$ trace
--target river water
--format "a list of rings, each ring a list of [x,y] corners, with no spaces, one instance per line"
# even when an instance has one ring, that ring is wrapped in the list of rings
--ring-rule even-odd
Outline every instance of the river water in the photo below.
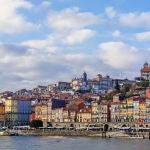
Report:
[[[14,137],[0,137],[0,150],[150,150],[150,141],[147,139],[135,139],[131,140],[127,139],[115,139],[111,138],[109,139],[105,139],[93,137],[91,138],[87,137],[41,137],[21,136],[18,136]]]

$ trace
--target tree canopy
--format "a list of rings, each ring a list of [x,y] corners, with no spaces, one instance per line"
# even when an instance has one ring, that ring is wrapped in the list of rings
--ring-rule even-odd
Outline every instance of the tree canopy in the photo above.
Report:
[[[120,91],[120,86],[118,82],[118,80],[116,80],[115,84],[115,88],[119,93]]]
[[[139,86],[145,87],[149,87],[149,81],[139,81],[141,82],[137,82],[136,85]]]
[[[43,127],[43,122],[40,120],[32,120],[30,123],[30,127],[36,128],[41,127]]]

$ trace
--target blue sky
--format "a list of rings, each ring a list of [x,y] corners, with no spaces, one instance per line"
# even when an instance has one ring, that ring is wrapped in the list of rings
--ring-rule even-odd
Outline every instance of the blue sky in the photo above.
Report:
[[[109,74],[113,78],[127,78],[132,79],[136,76],[140,75],[139,71],[145,61],[149,62],[150,50],[149,41],[150,43],[150,12],[148,2],[148,0],[93,0],[95,1],[87,0],[0,0],[0,11],[1,15],[0,22],[0,75],[0,91],[9,90],[16,90],[22,88],[32,89],[34,87],[38,85],[46,85],[60,81],[71,81],[72,77],[79,76],[85,71],[87,72],[89,78],[93,78],[99,73],[103,75]]]

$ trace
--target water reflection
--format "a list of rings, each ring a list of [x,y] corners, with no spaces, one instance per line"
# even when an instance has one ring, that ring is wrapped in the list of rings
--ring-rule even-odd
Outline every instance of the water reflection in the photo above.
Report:
[[[143,140],[137,140],[119,139],[106,139],[98,138],[74,137],[31,137],[23,136],[19,136],[17,137],[0,137],[0,150],[135,150],[133,149],[140,150],[150,150],[150,141],[145,139]]]

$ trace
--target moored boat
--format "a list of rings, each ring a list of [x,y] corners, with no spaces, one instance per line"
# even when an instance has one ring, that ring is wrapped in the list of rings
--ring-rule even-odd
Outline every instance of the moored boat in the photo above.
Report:
[[[0,136],[8,136],[8,132],[6,131],[0,131]]]

